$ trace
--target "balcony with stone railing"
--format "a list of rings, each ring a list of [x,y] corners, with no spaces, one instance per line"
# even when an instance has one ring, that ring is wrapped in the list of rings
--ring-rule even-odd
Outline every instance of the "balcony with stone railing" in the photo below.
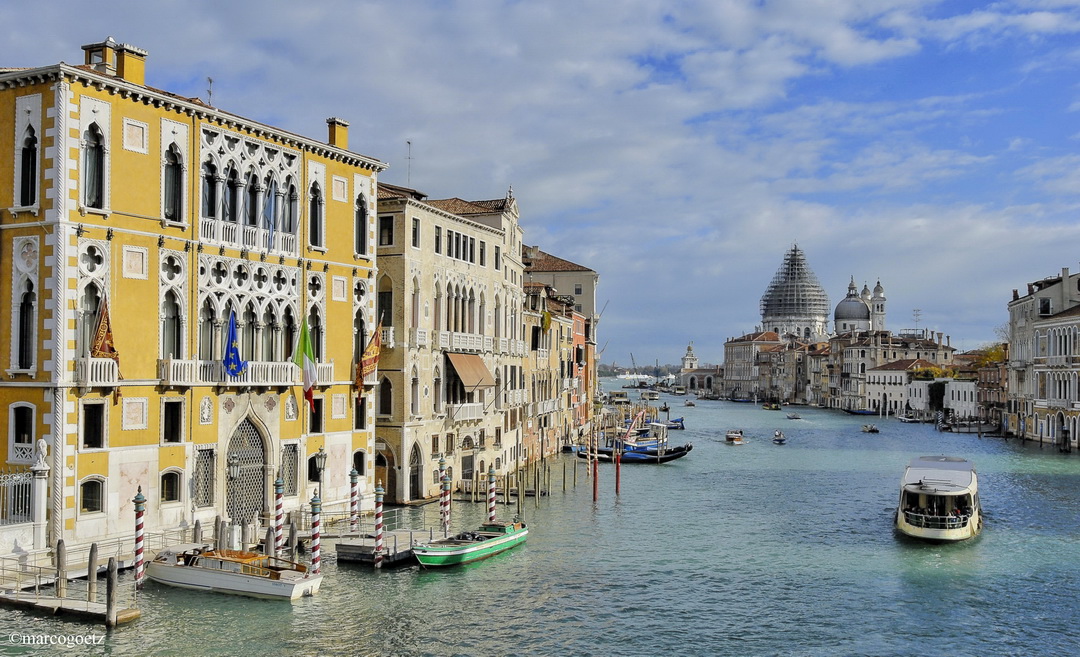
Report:
[[[248,361],[244,372],[235,377],[227,374],[223,363],[219,360],[208,361],[204,360],[158,359],[158,377],[163,385],[169,387],[188,387],[204,385],[242,386],[263,387],[286,387],[300,384],[302,380],[300,369],[291,361]],[[316,369],[319,385],[328,385],[334,381],[334,363],[317,363]],[[85,385],[110,385],[106,383],[91,383]]]
[[[114,360],[106,358],[91,358],[76,358],[75,380],[78,385],[85,387],[94,387],[98,386],[113,387],[118,386],[120,378],[118,365]]]
[[[457,421],[478,420],[483,418],[484,412],[484,405],[481,403],[466,403],[462,404],[448,404],[449,416],[452,421]]]
[[[415,347],[427,347],[430,343],[430,332],[428,329],[418,328],[410,329],[410,346]]]
[[[268,251],[272,253],[284,255],[297,255],[297,239],[295,235],[272,230],[259,226],[247,226],[232,222],[221,221],[211,218],[202,218],[199,223],[200,237],[203,242],[248,249],[256,251]]]
[[[381,328],[381,347],[387,349],[393,349],[395,346],[395,332],[393,326],[386,326]]]

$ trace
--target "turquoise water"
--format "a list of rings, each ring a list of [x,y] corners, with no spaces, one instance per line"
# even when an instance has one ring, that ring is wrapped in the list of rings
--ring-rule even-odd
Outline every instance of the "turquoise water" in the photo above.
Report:
[[[567,456],[552,460],[552,497],[524,505],[531,536],[525,546],[479,563],[448,570],[421,571],[415,567],[375,572],[359,565],[334,563],[332,546],[320,595],[291,604],[181,591],[149,583],[141,598],[142,620],[108,634],[104,647],[58,650],[54,654],[177,655],[1067,655],[1080,653],[1080,521],[1080,457],[1013,441],[936,432],[933,427],[875,419],[881,434],[861,433],[866,418],[801,407],[802,421],[748,404],[702,401],[692,408],[681,407],[682,398],[662,396],[689,426],[672,437],[696,445],[688,457],[665,465],[624,465],[621,496],[615,497],[613,465],[601,464],[598,502],[580,463],[577,486],[562,492],[562,470],[576,465]],[[911,458],[928,453],[969,457],[977,466],[987,527],[978,539],[957,544],[927,544],[896,536],[891,527],[902,469]],[[4,643],[11,632],[102,633],[101,628],[5,611],[0,619],[0,652],[50,655],[46,648],[14,648]],[[486,515],[483,504],[456,503],[454,525],[471,529]],[[749,444],[734,447],[721,443],[726,428],[745,428]],[[776,427],[785,430],[789,443],[778,447],[769,438]],[[433,522],[438,509],[431,505],[414,512]]]

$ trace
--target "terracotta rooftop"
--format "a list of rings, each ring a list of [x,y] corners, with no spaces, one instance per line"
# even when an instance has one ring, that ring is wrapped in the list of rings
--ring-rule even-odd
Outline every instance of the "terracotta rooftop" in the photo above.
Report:
[[[935,364],[923,359],[904,359],[885,364],[879,367],[871,368],[871,371],[905,371],[924,368],[935,367]]]
[[[460,216],[465,216],[479,214],[488,214],[493,211],[482,205],[485,201],[474,202],[466,201],[460,198],[455,198],[432,200],[427,201],[428,204],[446,212]]]
[[[535,247],[522,246],[522,255],[525,272],[558,272],[581,271],[589,272],[594,271],[589,268],[558,257],[545,252]]]

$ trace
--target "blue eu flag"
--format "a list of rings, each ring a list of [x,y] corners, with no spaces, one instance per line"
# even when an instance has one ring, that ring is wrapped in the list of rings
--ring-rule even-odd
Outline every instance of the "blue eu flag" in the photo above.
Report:
[[[230,311],[230,316],[225,347],[223,364],[227,373],[231,376],[235,377],[245,373],[248,364],[247,361],[242,360],[240,356],[235,315],[235,311]]]

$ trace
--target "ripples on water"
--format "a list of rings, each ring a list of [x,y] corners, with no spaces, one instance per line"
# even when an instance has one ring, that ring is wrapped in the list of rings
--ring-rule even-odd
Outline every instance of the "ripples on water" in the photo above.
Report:
[[[562,494],[563,460],[553,461],[551,497],[524,507],[531,537],[525,546],[480,563],[444,571],[406,568],[376,573],[353,564],[334,564],[332,546],[320,595],[291,604],[204,594],[148,585],[142,598],[143,620],[110,634],[105,651],[84,654],[137,655],[923,655],[1070,655],[1080,653],[1076,618],[1080,612],[1080,457],[995,438],[936,433],[931,426],[876,420],[883,433],[862,434],[863,418],[804,408],[798,421],[750,405],[707,401],[683,410],[689,430],[671,433],[674,441],[693,440],[696,449],[687,458],[661,466],[625,466],[620,497],[615,497],[612,465],[600,467],[600,500],[594,504],[582,465],[577,488]],[[894,535],[891,520],[903,467],[913,456],[941,453],[969,457],[977,464],[987,524],[981,538],[958,544],[927,544]],[[83,625],[8,612],[0,620],[1,630],[70,633],[89,629]],[[455,525],[474,527],[485,515],[484,505],[456,504]],[[742,447],[722,444],[724,430],[743,427],[751,441]],[[769,440],[774,428],[784,429],[790,443],[777,447]],[[429,506],[416,512],[434,521],[437,509]],[[499,505],[500,518],[514,509]]]

